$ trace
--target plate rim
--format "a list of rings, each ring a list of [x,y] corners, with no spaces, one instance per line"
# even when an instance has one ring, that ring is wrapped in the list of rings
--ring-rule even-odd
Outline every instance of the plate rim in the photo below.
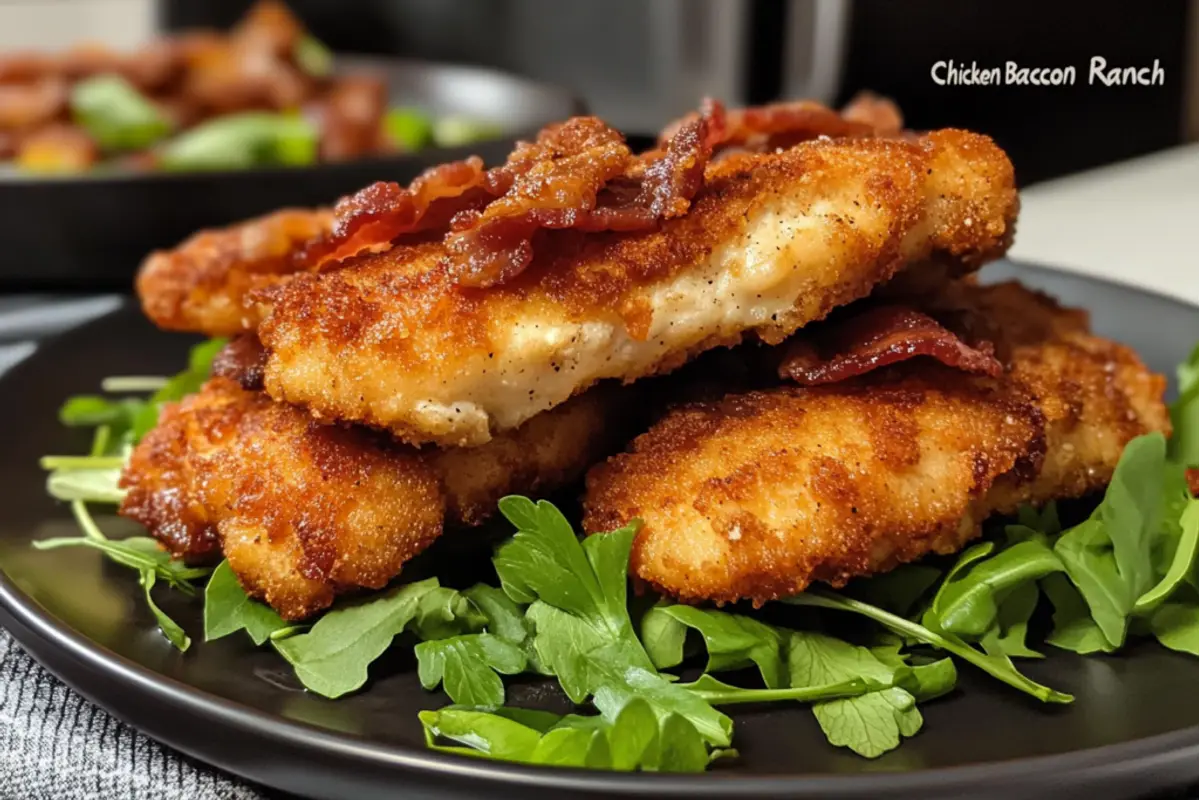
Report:
[[[63,674],[62,663],[72,663],[127,688],[130,708],[149,701],[153,712],[174,711],[317,756],[334,757],[342,768],[359,766],[427,780],[486,784],[497,790],[601,792],[626,796],[648,794],[664,797],[897,797],[930,790],[940,793],[976,790],[1001,780],[1007,790],[1050,782],[1076,789],[1135,776],[1156,787],[1195,779],[1200,772],[1200,724],[1130,741],[1054,754],[911,771],[866,771],[840,774],[759,775],[716,772],[697,775],[633,774],[532,766],[473,759],[397,745],[383,744],[250,707],[165,675],[96,643],[58,618],[20,589],[0,564],[0,622],[26,652],[75,691],[144,734],[215,767],[257,782],[280,786],[228,759],[215,759],[178,736],[139,723],[123,704],[82,687],[83,682]],[[134,302],[126,297],[116,309],[40,342],[39,348],[0,377],[0,389],[14,384],[45,344],[88,334],[88,330],[130,310]],[[1149,295],[1195,312],[1198,305],[1163,293],[1097,277],[1005,260],[1017,268]]]

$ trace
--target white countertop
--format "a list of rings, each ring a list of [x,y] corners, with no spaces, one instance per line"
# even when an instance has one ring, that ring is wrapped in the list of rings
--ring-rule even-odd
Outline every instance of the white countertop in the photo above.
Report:
[[[1010,253],[1012,258],[1134,285],[1196,303],[1200,292],[1200,146],[1191,144],[1029,187],[1021,196],[1022,204],[1015,243]]]

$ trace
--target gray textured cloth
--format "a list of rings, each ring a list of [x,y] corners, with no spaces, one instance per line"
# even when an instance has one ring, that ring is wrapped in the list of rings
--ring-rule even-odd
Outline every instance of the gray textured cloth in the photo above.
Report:
[[[158,800],[261,800],[265,795],[236,779],[196,762],[149,739],[76,694],[24,653],[7,632],[0,629],[0,797],[4,800],[53,800],[151,798]]]

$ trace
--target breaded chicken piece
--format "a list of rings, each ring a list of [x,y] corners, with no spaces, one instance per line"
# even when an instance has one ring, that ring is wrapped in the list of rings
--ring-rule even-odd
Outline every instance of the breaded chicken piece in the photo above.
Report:
[[[1162,399],[1165,379],[1149,372],[1130,349],[1088,334],[1084,314],[1059,308],[1048,298],[1012,285],[962,289],[996,327],[997,353],[1009,368],[1002,379],[964,374],[921,357],[842,382],[814,388],[784,387],[678,408],[634,441],[630,450],[593,469],[588,476],[584,526],[590,532],[611,530],[639,517],[644,523],[632,549],[631,571],[658,590],[686,601],[748,599],[761,603],[798,593],[815,580],[841,586],[850,578],[885,571],[930,553],[953,553],[980,533],[982,520],[994,513],[1012,513],[1020,505],[1085,494],[1106,486],[1126,441],[1139,434],[1171,427]]]
[[[216,376],[197,394],[164,409],[159,425],[137,445],[121,479],[128,492],[119,513],[141,523],[174,554],[195,561],[213,560],[222,552],[248,592],[272,605],[286,619],[301,619],[328,606],[339,593],[360,588],[380,588],[399,573],[403,564],[437,538],[445,528],[479,524],[503,495],[552,489],[574,479],[617,445],[623,399],[609,387],[600,387],[477,450],[453,453],[407,447],[366,429],[320,425],[299,409],[274,402],[263,393],[243,389],[231,379]]]
[[[332,224],[332,212],[328,210],[285,209],[224,228],[203,231],[192,236],[173,249],[152,253],[141,266],[136,281],[136,289],[146,315],[160,328],[201,333],[211,336],[224,336],[255,328],[260,320],[257,308],[245,301],[250,291],[286,281],[299,266],[293,255],[300,245],[328,231]]]
[[[386,429],[414,444],[477,445],[564,401],[602,378],[633,379],[671,370],[706,349],[735,344],[750,331],[772,343],[866,293],[906,265],[936,257],[968,270],[1005,251],[1017,209],[1012,168],[1004,153],[988,138],[952,129],[910,139],[817,139],[774,154],[742,154],[713,163],[688,213],[645,233],[541,232],[533,244],[533,263],[513,281],[482,290],[459,286],[444,261],[446,251],[440,242],[402,247],[363,257],[334,273],[301,275],[275,291],[260,293],[271,310],[258,331],[270,354],[266,369],[266,391],[281,401],[307,406],[318,417],[359,422]]]

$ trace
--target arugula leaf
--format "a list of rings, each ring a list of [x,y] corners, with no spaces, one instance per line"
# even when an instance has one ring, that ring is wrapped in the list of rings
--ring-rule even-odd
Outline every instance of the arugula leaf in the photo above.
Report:
[[[639,622],[639,637],[654,666],[661,670],[679,665],[684,659],[684,651],[688,627],[670,614],[656,613],[657,607],[651,607],[642,617]]]
[[[1189,467],[1196,467],[1200,462],[1200,425],[1197,418],[1200,413],[1200,379],[1198,379],[1198,355],[1200,344],[1191,351],[1187,360],[1178,366],[1177,375],[1179,390],[1179,397],[1170,407],[1173,432],[1169,445],[1169,456],[1171,460]]]
[[[429,747],[440,751],[521,763],[581,767],[627,771],[637,769],[651,771],[702,772],[711,760],[706,745],[694,727],[679,715],[671,714],[659,718],[645,699],[631,698],[613,717],[568,715],[561,717],[541,712],[502,708],[489,712],[452,707],[419,713]],[[465,746],[437,745],[439,737]]]
[[[957,686],[957,672],[952,658],[944,658],[928,663],[909,667],[898,675],[897,685],[910,693],[919,702],[929,701],[945,695],[952,691]]]
[[[862,695],[873,687],[863,678],[854,677],[835,683],[807,686],[758,689],[749,689],[725,683],[708,674],[703,674],[694,682],[676,685],[695,694],[713,705],[776,702],[780,701],[811,702]]]
[[[145,405],[145,400],[130,398],[112,399],[93,395],[79,395],[68,398],[58,412],[59,421],[66,427],[95,427],[101,425],[109,425],[125,429],[129,427]]]
[[[498,713],[448,707],[434,711],[422,711],[417,714],[426,734],[427,744],[431,749],[468,755],[478,755],[495,759],[528,763],[544,731]],[[435,736],[461,743],[468,747],[450,747],[435,744]]]
[[[918,602],[938,581],[942,576],[942,570],[930,565],[917,563],[902,564],[888,572],[855,581],[848,589],[848,594],[902,616],[908,616]]]
[[[208,575],[212,570],[207,567],[190,567],[183,562],[172,558],[154,539],[147,537],[131,537],[119,540],[109,540],[100,530],[84,504],[79,500],[71,503],[72,511],[85,536],[81,537],[62,537],[33,541],[32,546],[39,550],[50,550],[65,547],[81,546],[99,550],[115,562],[139,571],[149,570],[155,572],[156,576],[165,580],[173,587],[189,594],[194,593],[194,588],[189,581]]]
[[[731,742],[733,727],[731,719],[711,706],[702,698],[679,685],[670,682],[653,671],[634,666],[620,671],[612,670],[594,691],[592,702],[605,718],[611,721],[627,703],[638,697],[649,702],[655,714],[663,722],[670,714],[677,714],[692,724],[705,742],[718,746],[726,746]]]
[[[1132,611],[1137,614],[1145,614],[1160,605],[1187,577],[1197,560],[1198,545],[1200,545],[1200,520],[1198,520],[1198,500],[1189,497],[1180,519],[1180,535],[1176,542],[1169,566],[1160,581],[1137,600]]]
[[[203,614],[205,641],[212,641],[244,629],[255,645],[261,645],[277,631],[289,625],[270,607],[251,598],[246,594],[227,560],[223,560],[214,570],[205,589]]]
[[[1102,502],[1088,519],[1061,535],[1054,547],[1070,578],[1084,599],[1092,617],[1113,650],[1123,644],[1138,600],[1154,589],[1159,581],[1157,555],[1169,548],[1172,539],[1182,535],[1177,516],[1171,518],[1177,507],[1174,496],[1179,483],[1178,471],[1167,464],[1165,440],[1159,432],[1133,438],[1126,446]],[[1059,588],[1060,599],[1065,600],[1065,593]]]
[[[184,652],[191,644],[186,632],[157,606],[150,593],[158,578],[166,580],[172,588],[191,594],[196,590],[190,581],[209,574],[211,570],[206,567],[191,567],[173,558],[154,540],[148,537],[132,537],[115,541],[107,538],[93,519],[84,502],[75,499],[70,507],[78,525],[85,532],[83,537],[61,537],[34,541],[31,545],[37,550],[47,550],[78,546],[99,550],[114,562],[138,571],[147,604],[154,616],[161,631],[172,644]]]
[[[643,620],[643,630],[647,624],[656,626],[655,617],[663,615],[699,632],[703,636],[709,657],[706,672],[739,669],[753,664],[757,665],[768,688],[777,689],[788,685],[783,653],[784,639],[775,628],[748,617],[712,610],[704,610],[684,605],[656,606],[649,610]],[[674,643],[670,656],[663,660],[674,661]],[[682,653],[682,641],[678,652]]]
[[[147,433],[157,425],[162,406],[169,402],[176,402],[189,395],[197,392],[210,376],[212,361],[228,341],[224,338],[213,338],[192,347],[189,353],[188,368],[167,379],[166,383],[152,394],[132,421],[128,435],[131,443],[137,443]]]
[[[1074,699],[1071,695],[1055,691],[1033,681],[1019,672],[1007,657],[980,652],[952,633],[934,631],[921,625],[855,599],[816,589],[811,590],[783,601],[787,603],[855,613],[874,620],[898,635],[914,639],[962,658],[998,679],[1045,702],[1068,703]]]
[[[1064,568],[1059,560],[1045,544],[1032,540],[1015,543],[992,556],[965,567],[957,565],[940,588],[926,617],[935,621],[937,627],[967,639],[980,638],[997,624],[1001,604],[1007,595],[1016,588]]]
[[[463,635],[423,642],[416,646],[415,653],[418,660],[418,674],[423,687],[431,691],[441,682],[446,693],[455,704],[478,707],[497,707],[504,703],[504,686],[497,673],[512,675],[524,671],[526,664],[525,653],[521,648],[497,636],[484,633]]]
[[[1112,652],[1116,650],[1094,619],[1086,601],[1065,574],[1058,573],[1047,576],[1041,583],[1041,588],[1054,606],[1053,629],[1046,639],[1047,644],[1083,655],[1099,652]]]
[[[139,581],[144,591],[145,601],[155,617],[158,627],[163,634],[179,651],[184,652],[190,647],[191,642],[190,638],[182,628],[164,612],[160,608],[153,599],[151,592],[155,584],[157,573],[152,569],[144,569],[139,572]]]
[[[294,667],[297,677],[307,689],[327,697],[335,698],[358,689],[367,681],[367,666],[381,655],[417,614],[420,599],[438,586],[437,579],[431,578],[420,582],[401,586],[364,600],[353,601],[328,611],[307,632],[272,642],[277,651]]]
[[[1008,591],[1008,595],[1000,603],[994,623],[978,640],[986,652],[992,655],[1004,655],[1012,657],[1043,658],[1042,654],[1029,648],[1026,643],[1029,622],[1036,608],[1040,595],[1038,585],[1032,582],[1017,585]]]
[[[1150,626],[1151,630],[1160,643],[1171,649],[1200,656],[1200,611],[1194,599],[1190,603],[1176,602],[1168,602],[1158,607],[1150,617]]]
[[[118,486],[122,470],[118,468],[84,468],[65,470],[59,469],[51,472],[47,479],[47,492],[54,498],[65,501],[82,501],[102,503],[118,504],[122,502],[127,491]]]

